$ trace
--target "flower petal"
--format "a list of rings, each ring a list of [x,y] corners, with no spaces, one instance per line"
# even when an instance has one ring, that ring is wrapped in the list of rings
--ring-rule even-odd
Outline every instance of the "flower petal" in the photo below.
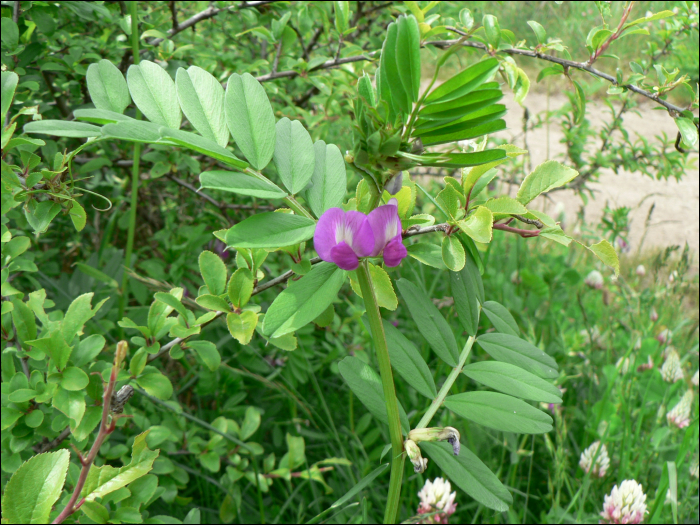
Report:
[[[345,212],[340,208],[330,208],[320,217],[314,233],[314,247],[321,259],[327,262],[333,262],[331,255],[331,249],[337,244],[336,237],[336,232],[338,225],[344,223],[344,218]]]
[[[401,235],[399,234],[386,245],[383,252],[383,258],[386,265],[390,267],[398,266],[407,255],[407,248],[403,245]]]
[[[355,270],[359,265],[358,257],[350,245],[345,242],[341,242],[330,250],[331,260],[333,262],[342,269],[347,270]]]
[[[397,199],[391,199],[388,204],[378,207],[370,213],[367,219],[372,229],[374,236],[374,246],[370,256],[379,256],[387,243],[401,233],[401,225],[398,213]]]
[[[349,245],[358,257],[365,257],[370,255],[375,245],[373,231],[366,215],[360,212],[354,211],[347,211],[344,217],[344,228],[337,231],[336,236],[336,242],[340,243],[344,241]]]

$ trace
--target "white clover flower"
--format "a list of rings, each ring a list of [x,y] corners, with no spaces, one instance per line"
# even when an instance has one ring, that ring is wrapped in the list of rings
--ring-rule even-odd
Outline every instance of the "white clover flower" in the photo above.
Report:
[[[610,464],[610,461],[606,447],[603,443],[602,448],[600,441],[596,441],[582,452],[579,464],[583,470],[587,473],[592,469],[592,475],[597,476],[601,478],[605,476]],[[596,451],[601,446],[600,450],[594,464],[592,464]]]
[[[642,486],[634,480],[624,480],[619,486],[615,485],[610,494],[605,496],[604,505],[604,509],[600,514],[602,518],[601,522],[619,524],[637,524],[641,522],[647,512],[646,499]]]
[[[640,277],[641,277],[645,276],[646,272],[645,266],[641,264],[637,266],[636,270],[636,274]]]
[[[604,282],[604,278],[602,274],[596,270],[592,270],[587,276],[584,281],[585,284],[592,288],[597,289],[602,289]]]
[[[683,371],[680,365],[680,356],[675,350],[671,350],[668,354],[664,363],[661,369],[661,373],[664,381],[671,383],[674,383],[684,378]]]
[[[451,487],[450,483],[442,478],[437,478],[433,481],[427,480],[424,486],[419,492],[420,504],[418,510],[418,514],[432,513],[438,511],[439,513],[424,519],[420,523],[432,524],[433,523],[448,523],[448,517],[456,511],[456,505],[455,500],[456,496],[456,492],[451,492]]]
[[[666,415],[668,423],[676,426],[681,429],[690,425],[690,417],[694,395],[693,391],[689,389],[686,392],[679,403],[670,410]]]
[[[700,386],[699,383],[700,381],[699,376],[699,372],[697,369],[691,380],[692,384],[696,387]]]
[[[670,344],[672,337],[672,335],[669,329],[664,329],[658,334],[656,338],[660,343],[665,344]]]

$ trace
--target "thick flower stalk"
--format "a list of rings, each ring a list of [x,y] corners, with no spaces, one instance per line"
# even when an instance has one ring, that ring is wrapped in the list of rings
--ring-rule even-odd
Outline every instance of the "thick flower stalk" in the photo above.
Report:
[[[451,487],[450,483],[442,478],[437,478],[433,481],[427,480],[424,486],[418,493],[420,500],[418,511],[419,514],[426,514],[438,512],[420,521],[420,523],[431,524],[447,524],[449,518],[456,510],[456,492],[451,492]]]
[[[396,199],[391,199],[388,204],[378,207],[368,215],[355,211],[345,211],[340,208],[330,208],[320,217],[314,236],[314,247],[322,260],[334,263],[344,270],[356,270],[361,258],[382,256],[385,264],[390,267],[398,266],[408,253],[402,242],[402,232]]]
[[[636,524],[641,523],[647,511],[646,500],[646,496],[641,485],[634,480],[624,480],[619,486],[615,485],[610,494],[605,496],[604,504],[604,508],[601,514],[601,523],[628,524]]]
[[[668,351],[668,353],[665,361],[661,369],[661,373],[664,381],[671,383],[674,383],[684,378],[683,371],[680,365],[680,355],[674,350]]]
[[[606,446],[599,441],[596,441],[581,453],[579,464],[586,473],[591,472],[592,475],[601,478],[605,476],[610,465],[610,461]],[[597,454],[597,456],[594,464],[593,459]],[[600,447],[600,452],[596,452]]]
[[[682,429],[689,426],[693,400],[694,398],[694,394],[692,390],[687,390],[686,392],[678,404],[677,404],[668,412],[666,416],[668,423]]]

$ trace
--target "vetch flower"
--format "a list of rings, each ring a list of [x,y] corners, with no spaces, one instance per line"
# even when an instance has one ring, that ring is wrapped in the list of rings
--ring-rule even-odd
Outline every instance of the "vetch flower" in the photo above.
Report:
[[[424,486],[418,493],[420,500],[418,511],[419,514],[424,514],[438,512],[438,513],[424,519],[419,523],[433,524],[442,523],[447,525],[449,517],[456,511],[456,505],[455,500],[456,496],[456,492],[451,492],[451,487],[450,483],[442,478],[437,478],[433,481],[427,480]]]
[[[453,448],[453,454],[457,456],[459,454],[461,446],[460,439],[460,434],[458,430],[452,427],[434,427],[430,428],[414,429],[409,432],[408,438],[414,442],[429,441],[448,441]]]
[[[676,426],[681,429],[690,425],[690,417],[694,395],[693,391],[689,389],[686,392],[679,403],[677,404],[668,412],[666,416],[668,423]]]
[[[646,499],[642,486],[634,480],[624,480],[619,486],[615,485],[610,494],[605,496],[604,503],[604,508],[601,513],[602,523],[626,524],[637,524],[641,522],[647,512]]]
[[[666,359],[661,369],[661,372],[663,380],[670,383],[675,383],[675,382],[683,379],[683,371],[680,365],[680,359],[679,355],[675,350],[671,350],[668,354]]]
[[[583,470],[587,473],[592,470],[592,475],[597,476],[601,478],[604,477],[610,464],[610,460],[608,454],[606,446],[599,441],[596,441],[582,452],[579,464]],[[598,449],[600,448],[594,463],[593,464],[593,459]]]
[[[402,242],[401,226],[396,199],[391,199],[387,205],[381,206],[372,211],[369,216],[357,211],[345,211],[339,208],[330,208],[319,219],[314,235],[314,247],[322,260],[334,263],[344,270],[354,270],[359,266],[359,258],[383,256],[385,264],[392,267],[398,265],[408,252]]]
[[[409,459],[413,464],[414,468],[414,472],[419,473],[423,473],[427,467],[428,459],[422,457],[420,450],[416,443],[410,439],[407,439],[404,443],[404,447],[406,451],[407,455]]]
[[[400,219],[398,213],[398,203],[396,199],[390,199],[386,205],[380,206],[371,212],[367,218],[372,230],[374,237],[374,248],[369,256],[376,257],[382,255],[386,265],[390,267],[394,267],[399,265],[403,258],[407,257],[407,250],[402,241],[402,232]]]

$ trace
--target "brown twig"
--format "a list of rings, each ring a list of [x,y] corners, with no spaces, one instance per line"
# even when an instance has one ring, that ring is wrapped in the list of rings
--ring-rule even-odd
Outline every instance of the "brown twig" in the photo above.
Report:
[[[120,341],[117,346],[111,372],[109,382],[104,386],[103,401],[103,409],[100,427],[98,434],[86,458],[80,458],[82,466],[80,474],[72,495],[65,507],[52,523],[59,524],[81,507],[79,503],[76,507],[76,503],[84,486],[90,469],[101,447],[105,440],[115,429],[117,416],[110,416],[110,407],[119,369],[127,353],[128,347],[126,341]]]

